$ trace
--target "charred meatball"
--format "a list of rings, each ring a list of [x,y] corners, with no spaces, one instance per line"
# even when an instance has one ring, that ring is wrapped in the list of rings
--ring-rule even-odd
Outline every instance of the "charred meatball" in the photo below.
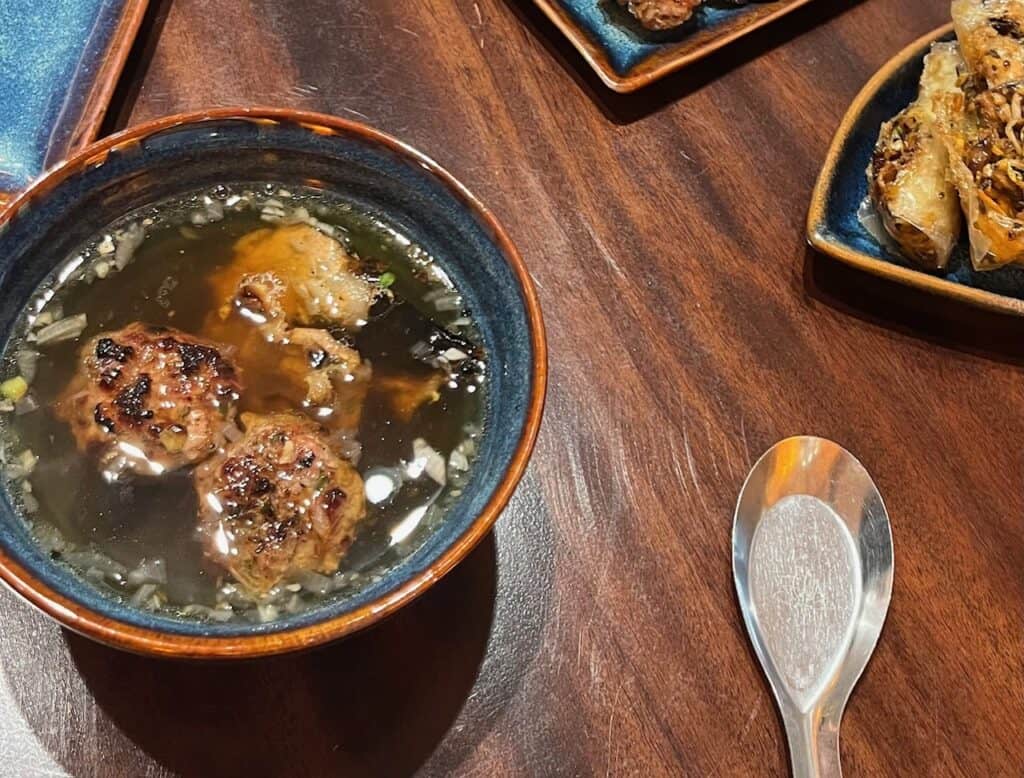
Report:
[[[82,348],[77,372],[57,403],[56,414],[68,423],[80,449],[97,452],[107,480],[116,480],[124,471],[155,476],[205,459],[223,442],[225,428],[232,425],[241,388],[238,372],[232,362],[230,348],[168,328],[135,323],[117,331],[97,335]]]
[[[354,536],[355,527],[365,516],[364,486],[359,473],[333,451],[320,427],[307,418],[287,413],[262,416],[242,413],[245,435],[197,469],[195,479],[200,514],[199,525],[207,557],[232,574],[238,583],[255,595],[263,594],[299,571],[333,574]]]
[[[667,30],[681,25],[687,21],[703,0],[618,0],[619,4],[628,8],[631,14],[645,27],[652,30]]]

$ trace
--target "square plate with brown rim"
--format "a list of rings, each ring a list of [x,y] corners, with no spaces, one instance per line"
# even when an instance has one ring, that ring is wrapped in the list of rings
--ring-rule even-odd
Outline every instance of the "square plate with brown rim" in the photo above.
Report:
[[[147,6],[147,0],[33,0],[29,2],[0,1],[0,114],[0,205],[10,195],[25,188],[38,175],[96,137]]]
[[[615,0],[533,0],[580,52],[606,85],[618,92],[632,92],[712,52],[733,40],[805,4],[811,0],[782,0],[740,3],[729,0],[707,0],[684,25],[668,31],[651,31],[644,28]]]
[[[991,310],[1024,315],[1024,267],[1005,267],[981,273],[972,267],[966,237],[962,237],[952,254],[949,265],[941,274],[916,269],[897,249],[863,225],[861,218],[861,208],[867,197],[866,171],[882,124],[904,108],[916,98],[924,58],[933,42],[953,39],[952,25],[948,24],[919,38],[889,60],[868,82],[854,100],[835,135],[813,193],[807,223],[807,239],[815,249],[867,272]]]

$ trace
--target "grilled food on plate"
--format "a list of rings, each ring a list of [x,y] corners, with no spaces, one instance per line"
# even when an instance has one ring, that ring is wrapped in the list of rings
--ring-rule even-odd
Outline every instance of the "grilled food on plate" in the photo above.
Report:
[[[935,44],[925,61],[917,100],[882,126],[868,174],[870,198],[885,228],[909,259],[931,270],[945,269],[959,234],[959,209],[965,216],[972,265],[978,270],[989,270],[1009,264],[1024,264],[1024,45],[1024,0],[953,0],[952,12],[957,42]]]
[[[962,61],[955,43],[938,43],[926,58],[917,100],[883,126],[869,168],[870,195],[886,230],[910,258],[930,269],[945,269],[961,228],[960,207],[956,190],[948,176],[949,161],[936,113],[936,101],[942,101],[957,88],[957,67]]]
[[[628,8],[630,12],[645,27],[652,30],[667,30],[681,25],[689,19],[703,0],[618,0],[620,5]]]

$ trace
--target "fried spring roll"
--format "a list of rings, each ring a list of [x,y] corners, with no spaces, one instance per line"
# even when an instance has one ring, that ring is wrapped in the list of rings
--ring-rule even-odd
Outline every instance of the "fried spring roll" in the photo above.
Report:
[[[940,270],[946,267],[961,230],[961,217],[957,191],[950,179],[948,153],[938,121],[937,108],[956,87],[961,57],[955,43],[936,43],[926,57],[917,100],[892,119],[883,125],[867,172],[870,196],[888,233],[911,259],[927,269]]]

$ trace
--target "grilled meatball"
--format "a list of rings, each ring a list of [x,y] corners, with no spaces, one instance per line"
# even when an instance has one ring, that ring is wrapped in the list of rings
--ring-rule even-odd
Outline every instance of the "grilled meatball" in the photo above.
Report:
[[[78,371],[58,401],[56,414],[68,423],[80,449],[98,452],[106,479],[115,480],[126,471],[155,476],[207,458],[222,443],[224,429],[232,424],[241,387],[238,373],[232,362],[229,348],[169,328],[133,323],[118,331],[100,334],[90,340],[81,351]]]
[[[251,594],[263,594],[298,571],[313,571],[324,574],[333,574],[354,536],[355,527],[365,516],[363,481],[355,469],[332,450],[323,431],[311,420],[288,412],[263,416],[242,413],[245,435],[196,470],[195,482],[200,508],[199,525],[207,557],[226,570]]]
[[[652,30],[667,30],[681,25],[687,21],[703,0],[618,0],[620,5],[628,8],[631,14],[646,28]]]
[[[327,330],[289,324],[282,305],[288,291],[284,283],[275,273],[266,272],[242,277],[231,299],[208,319],[204,326],[204,335],[237,346],[237,361],[245,373],[249,391],[242,404],[242,410],[265,413],[302,407],[331,430],[358,428],[371,373],[369,364],[364,362],[357,351],[334,338]]]
[[[370,307],[378,292],[377,287],[359,276],[357,262],[338,241],[305,224],[297,224],[257,230],[237,240],[232,261],[210,277],[211,288],[217,301],[231,301],[245,286],[260,283],[268,286],[268,302],[274,303],[273,315],[290,325],[338,324],[348,328],[357,328],[367,321]]]

